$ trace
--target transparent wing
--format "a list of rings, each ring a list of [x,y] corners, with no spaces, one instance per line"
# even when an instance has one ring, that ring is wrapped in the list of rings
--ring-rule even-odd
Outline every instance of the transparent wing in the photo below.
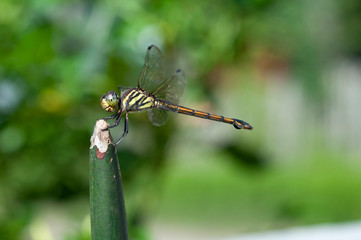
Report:
[[[170,78],[161,85],[153,93],[157,98],[166,100],[167,101],[173,104],[178,104],[181,97],[182,97],[184,90],[186,82],[185,76],[183,72],[184,71],[178,70],[174,74],[170,76]]]
[[[164,59],[160,50],[156,46],[152,45],[148,47],[148,48],[145,59],[145,63],[138,81],[138,87],[150,93],[153,93],[160,86],[161,86],[164,81],[165,68],[164,67]]]
[[[120,92],[120,96],[125,92],[131,89],[134,89],[134,87],[130,87],[118,86],[119,92]]]
[[[152,108],[152,109],[148,111],[148,115],[150,120],[153,124],[153,125],[158,126],[164,125],[167,121],[168,119],[168,115],[166,111],[158,109],[159,108]]]

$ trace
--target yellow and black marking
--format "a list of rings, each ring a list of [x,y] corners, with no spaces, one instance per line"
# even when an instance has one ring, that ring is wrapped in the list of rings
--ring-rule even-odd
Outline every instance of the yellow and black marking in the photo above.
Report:
[[[212,114],[205,112],[188,108],[187,107],[172,105],[174,104],[164,103],[164,102],[157,105],[160,106],[165,110],[177,112],[183,114],[211,120],[231,124],[237,129],[248,129],[250,130],[254,128],[249,124],[248,123],[238,119],[229,118],[218,115]]]
[[[122,99],[122,106],[121,106],[123,111],[129,111],[127,112],[138,111],[148,109],[153,107],[154,105],[154,97],[150,96],[145,92],[140,89],[136,88],[130,90],[123,94]]]

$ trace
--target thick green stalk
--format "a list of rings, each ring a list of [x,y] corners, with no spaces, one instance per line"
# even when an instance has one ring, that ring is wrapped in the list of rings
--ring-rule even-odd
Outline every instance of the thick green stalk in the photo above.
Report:
[[[90,156],[89,160],[90,178],[90,206],[91,228],[91,240],[99,240],[112,239],[121,240],[128,240],[128,233],[124,199],[122,185],[118,160],[116,152],[116,146],[114,146],[112,139],[108,130],[104,131],[100,129],[104,129],[109,125],[103,120],[98,120],[95,125],[93,134],[91,138]]]

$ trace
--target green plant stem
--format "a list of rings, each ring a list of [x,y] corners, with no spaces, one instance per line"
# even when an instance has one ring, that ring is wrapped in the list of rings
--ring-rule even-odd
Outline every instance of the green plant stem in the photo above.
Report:
[[[112,139],[108,130],[104,131],[100,130],[107,127],[109,125],[103,120],[98,120],[94,128],[94,132],[91,139],[90,156],[89,160],[90,182],[90,207],[91,229],[91,239],[96,240],[113,239],[128,240],[128,232],[124,199],[122,185],[118,160],[116,152],[116,146],[114,146]]]

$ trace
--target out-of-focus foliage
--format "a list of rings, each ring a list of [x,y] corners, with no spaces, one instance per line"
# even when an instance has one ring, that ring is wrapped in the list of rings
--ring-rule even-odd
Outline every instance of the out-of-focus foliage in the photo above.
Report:
[[[145,113],[130,115],[130,133],[118,148],[121,168],[126,193],[130,233],[139,239],[148,239],[148,234],[143,227],[158,205],[165,216],[187,213],[190,219],[200,215],[202,202],[210,202],[208,213],[219,214],[214,209],[220,209],[236,224],[239,214],[242,224],[252,217],[252,224],[240,229],[250,230],[331,221],[347,221],[361,218],[358,189],[359,174],[352,169],[360,155],[359,104],[360,76],[358,59],[361,53],[360,1],[289,1],[285,0],[169,1],[119,1],[1,0],[0,8],[0,239],[34,239],[38,236],[67,236],[71,239],[89,239],[89,220],[86,216],[88,187],[88,147],[93,124],[97,118],[108,116],[100,107],[99,99],[102,94],[120,85],[135,86],[143,63],[147,45],[154,44],[159,45],[167,59],[169,72],[179,68],[184,69],[188,82],[182,104],[248,120],[256,129],[251,132],[241,132],[224,125],[180,116],[172,117],[166,125],[158,128],[151,125]],[[225,172],[216,175],[217,171],[203,172],[199,170],[215,161],[228,162],[233,167],[222,169],[236,175],[233,170],[246,175],[245,179],[235,177],[234,181],[244,181],[250,185],[239,185],[208,195],[200,195],[198,178],[206,178],[210,189],[214,186],[221,186]],[[168,182],[170,171],[168,165],[197,170],[192,174],[178,175]],[[76,220],[76,230],[69,236],[65,222],[68,216],[59,217],[64,208]],[[161,186],[166,189],[165,204],[160,204]],[[340,165],[343,171],[322,171]],[[182,201],[182,196],[198,198],[194,201]],[[120,136],[121,126],[112,131],[116,137]],[[273,186],[285,183],[284,189]],[[240,207],[235,204],[241,195]],[[326,161],[336,154],[336,160]],[[258,198],[265,200],[256,206]],[[335,205],[337,198],[342,206]],[[228,178],[225,185],[233,183]],[[224,200],[233,199],[228,205]],[[183,211],[188,207],[195,211]],[[53,226],[63,226],[60,230]]]

